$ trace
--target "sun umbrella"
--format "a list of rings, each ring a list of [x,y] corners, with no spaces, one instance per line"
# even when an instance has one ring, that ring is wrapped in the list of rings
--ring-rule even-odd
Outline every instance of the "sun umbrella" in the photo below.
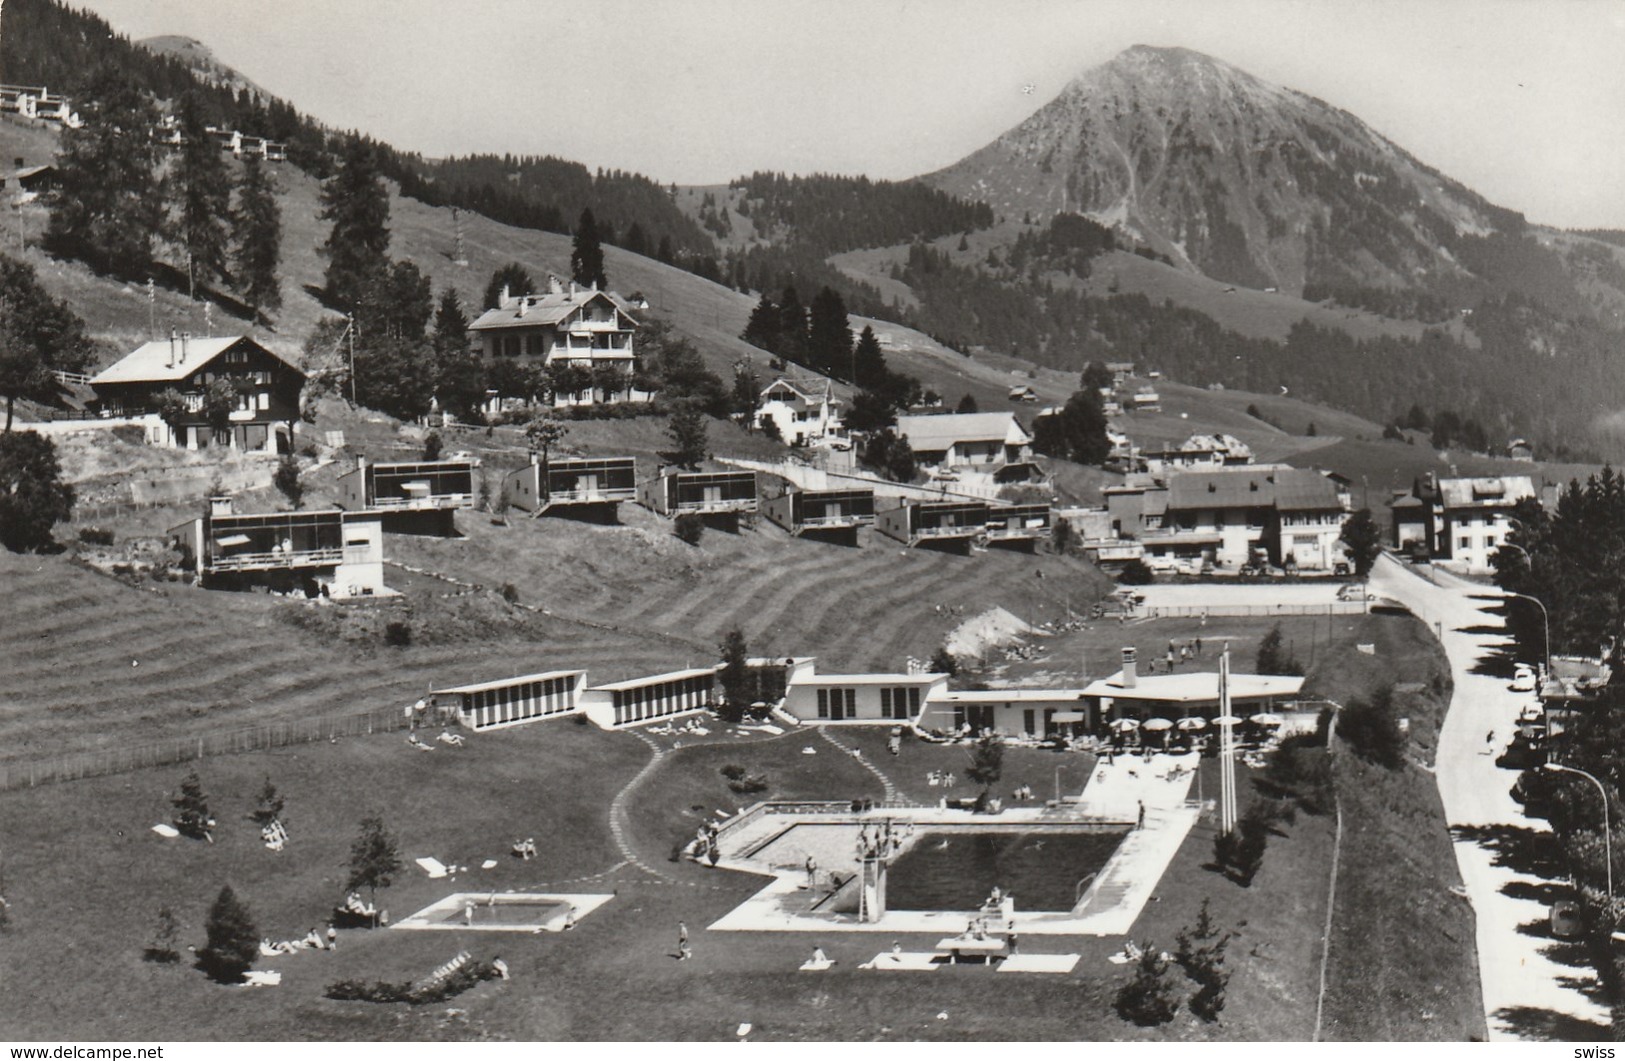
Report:
[[[1265,712],[1251,716],[1249,721],[1256,725],[1265,726],[1272,726],[1281,725],[1284,720],[1281,716]]]
[[[1182,731],[1189,731],[1198,730],[1206,728],[1207,724],[1206,720],[1199,717],[1191,717],[1180,720],[1177,724],[1177,728]]]
[[[1127,718],[1122,718],[1111,723],[1110,728],[1115,731],[1124,733],[1136,730],[1140,727],[1140,723],[1136,720]]]
[[[1143,729],[1156,732],[1165,731],[1173,728],[1174,723],[1167,719],[1161,718],[1152,718],[1145,721],[1142,725]]]
[[[1242,721],[1239,717],[1232,715],[1222,715],[1213,719],[1212,723],[1218,726],[1225,727],[1238,725]]]

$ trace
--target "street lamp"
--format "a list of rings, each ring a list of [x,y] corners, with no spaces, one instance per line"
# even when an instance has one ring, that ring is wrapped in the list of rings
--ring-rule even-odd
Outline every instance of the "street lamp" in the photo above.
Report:
[[[1551,669],[1549,614],[1543,602],[1531,595],[1502,590],[1508,596],[1528,600],[1536,604],[1541,610],[1543,618],[1544,651],[1546,671],[1549,677]],[[1533,559],[1527,549],[1519,545],[1503,541],[1498,548],[1515,550],[1523,554],[1531,569],[1533,569]]]
[[[1543,767],[1551,771],[1571,773],[1587,778],[1597,787],[1602,800],[1605,849],[1605,869],[1606,887],[1609,903],[1609,917],[1612,921],[1613,897],[1611,846],[1611,835],[1608,810],[1608,796],[1605,788],[1595,776],[1581,769],[1554,762],[1547,762]]]

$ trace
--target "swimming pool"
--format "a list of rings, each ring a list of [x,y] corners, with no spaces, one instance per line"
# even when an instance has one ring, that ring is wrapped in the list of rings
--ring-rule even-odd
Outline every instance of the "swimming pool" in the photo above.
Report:
[[[891,865],[886,884],[887,909],[918,911],[971,911],[977,909],[995,886],[1014,896],[1017,911],[1063,912],[1075,907],[1083,879],[1102,870],[1129,831],[1117,828],[1076,829],[1024,828],[927,827]]]
[[[546,924],[571,910],[571,904],[562,900],[520,898],[499,894],[494,904],[489,903],[488,897],[468,896],[463,905],[436,912],[437,920],[443,924],[493,927],[498,926],[520,928]],[[472,903],[472,917],[470,921],[468,907]]]

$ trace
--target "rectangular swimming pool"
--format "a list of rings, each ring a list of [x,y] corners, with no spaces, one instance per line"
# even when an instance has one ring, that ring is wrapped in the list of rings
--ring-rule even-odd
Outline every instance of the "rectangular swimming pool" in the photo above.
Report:
[[[1082,880],[1104,867],[1127,834],[1127,829],[981,829],[962,827],[940,829],[926,828],[892,864],[887,877],[887,909],[919,911],[976,911],[995,886],[1013,895],[1017,911],[1064,912],[1075,907]]]

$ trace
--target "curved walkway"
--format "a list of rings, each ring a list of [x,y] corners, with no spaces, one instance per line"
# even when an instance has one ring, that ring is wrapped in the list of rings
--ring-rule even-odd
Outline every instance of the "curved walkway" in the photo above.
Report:
[[[840,742],[833,734],[830,726],[818,726],[819,734],[830,744],[853,758],[865,769],[880,781],[883,787],[885,800],[889,803],[902,802],[912,802],[903,799],[900,792],[890,778],[859,751]]]
[[[1436,777],[1460,872],[1475,913],[1479,973],[1489,1038],[1494,1041],[1604,1040],[1610,1038],[1610,1015],[1591,965],[1557,960],[1573,949],[1544,934],[1550,893],[1567,885],[1540,875],[1538,861],[1527,856],[1530,842],[1541,843],[1550,826],[1543,820],[1527,818],[1510,792],[1519,772],[1495,764],[1515,728],[1520,705],[1530,694],[1512,694],[1503,678],[1478,672],[1482,661],[1509,643],[1502,616],[1492,610],[1503,596],[1500,590],[1432,570],[1432,582],[1385,555],[1372,572],[1371,583],[1380,593],[1398,600],[1434,629],[1450,662],[1455,689],[1439,735]]]
[[[648,762],[613,798],[610,809],[610,825],[613,839],[628,863],[658,879],[670,881],[669,875],[652,867],[642,860],[627,838],[627,818],[626,803],[632,793],[659,765],[669,753],[650,737],[635,730],[628,730],[630,734],[649,746],[653,754]]]

